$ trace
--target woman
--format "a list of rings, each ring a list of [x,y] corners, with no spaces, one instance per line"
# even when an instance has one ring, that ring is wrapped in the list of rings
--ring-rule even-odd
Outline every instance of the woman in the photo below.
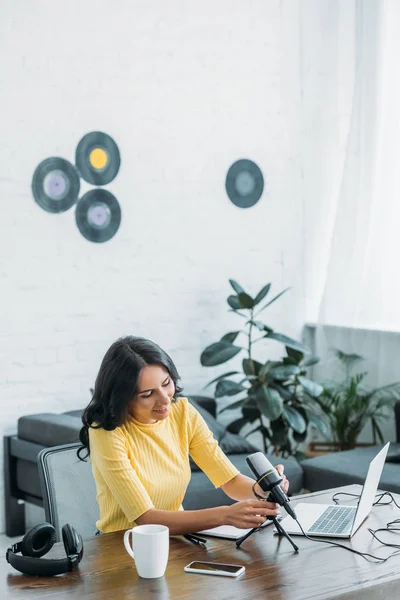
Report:
[[[105,354],[96,380],[93,397],[82,416],[83,426],[80,432],[80,440],[84,446],[78,450],[79,458],[85,448],[90,455],[101,515],[96,525],[102,533],[131,528],[136,524],[162,524],[168,526],[172,535],[189,533],[227,524],[242,528],[256,527],[278,512],[276,504],[256,499],[253,493],[254,480],[240,473],[224,454],[201,416],[187,400],[179,396],[178,372],[171,358],[156,344],[143,338],[129,336],[116,341]],[[221,487],[228,496],[238,501],[232,505],[199,510],[184,511],[181,506],[191,475],[189,454],[217,488]],[[289,484],[283,473],[283,465],[276,467],[283,478],[282,487],[286,492]],[[257,493],[262,494],[262,490],[257,486]]]

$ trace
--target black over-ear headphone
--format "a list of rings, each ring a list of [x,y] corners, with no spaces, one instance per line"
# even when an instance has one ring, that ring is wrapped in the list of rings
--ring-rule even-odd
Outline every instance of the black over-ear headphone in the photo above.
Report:
[[[41,523],[26,533],[22,540],[8,548],[6,554],[6,559],[14,568],[27,575],[40,576],[49,576],[61,574],[71,571],[77,568],[83,556],[83,543],[82,538],[71,525],[67,524],[62,527],[62,536],[64,547],[67,557],[60,559],[41,559],[54,545],[56,538],[56,532],[53,526],[48,523]],[[21,556],[17,555],[21,552]]]

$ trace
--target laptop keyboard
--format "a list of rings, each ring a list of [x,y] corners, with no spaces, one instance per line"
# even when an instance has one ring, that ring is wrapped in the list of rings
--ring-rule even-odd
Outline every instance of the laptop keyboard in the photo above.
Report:
[[[340,534],[344,532],[355,516],[356,508],[354,507],[333,506],[326,509],[318,519],[313,524],[308,530],[309,533]]]

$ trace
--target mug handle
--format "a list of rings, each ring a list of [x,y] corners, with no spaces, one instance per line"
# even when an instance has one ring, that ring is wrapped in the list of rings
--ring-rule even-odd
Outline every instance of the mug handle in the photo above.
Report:
[[[132,548],[130,543],[129,542],[129,536],[131,533],[133,534],[133,530],[132,529],[128,529],[130,530],[125,531],[124,538],[124,542],[125,548],[129,555],[134,559],[134,553],[133,548]],[[132,547],[134,542],[133,541],[133,535],[132,536]]]

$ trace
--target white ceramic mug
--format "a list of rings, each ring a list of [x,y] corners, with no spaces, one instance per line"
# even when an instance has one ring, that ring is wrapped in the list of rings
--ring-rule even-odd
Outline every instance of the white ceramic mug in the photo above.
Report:
[[[162,525],[150,524],[148,525],[140,525],[126,531],[124,535],[124,544],[127,551],[134,560],[137,572],[141,578],[158,578],[163,576],[165,572],[168,560],[169,550],[169,527]],[[129,538],[132,533],[132,546]]]

